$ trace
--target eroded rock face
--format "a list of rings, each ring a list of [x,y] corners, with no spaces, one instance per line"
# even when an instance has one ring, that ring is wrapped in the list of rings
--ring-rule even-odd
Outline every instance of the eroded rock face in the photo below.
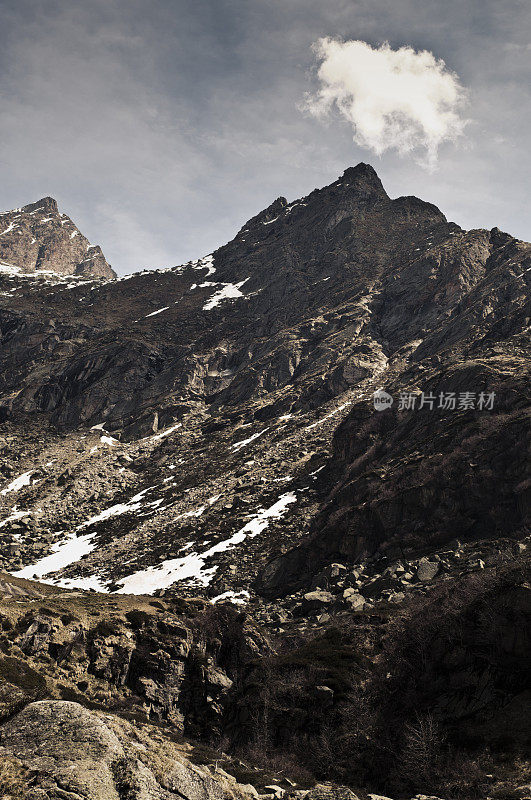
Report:
[[[244,800],[252,796],[241,789],[236,782],[191,764],[177,747],[152,741],[148,733],[135,729],[123,720],[86,709],[77,703],[64,701],[40,701],[27,706],[15,717],[1,727],[0,756],[16,757],[23,767],[31,771],[31,785],[26,791],[27,800],[62,800],[82,797],[88,800],[121,800],[125,797],[134,797],[140,800],[173,800],[176,796],[190,800]]]
[[[375,414],[369,402],[356,403],[334,434],[334,456],[322,476],[333,489],[313,522],[311,539],[266,565],[258,581],[263,590],[273,594],[311,584],[314,575],[331,561],[361,562],[377,554],[391,561],[447,546],[453,541],[497,540],[501,532],[524,531],[529,516],[529,499],[522,477],[526,472],[527,403],[525,395],[525,367],[518,341],[506,345],[506,355],[498,354],[482,359],[468,350],[468,360],[455,367],[431,363],[419,374],[414,367],[387,386],[388,392],[398,400],[401,391],[408,390],[413,376],[422,380],[415,390],[419,404],[420,389],[436,398],[451,385],[458,392],[477,386],[477,392],[493,391],[497,399],[491,412],[482,416],[473,411],[434,409],[397,410],[396,406]],[[437,576],[438,567],[427,559],[417,566],[419,580],[428,582]]]
[[[67,215],[59,212],[56,201],[49,196],[38,201],[17,209],[0,214],[0,263],[17,268],[23,273],[52,273],[62,275],[72,275],[87,278],[116,278],[115,273],[105,259],[100,247],[91,245]]]
[[[230,604],[213,607],[201,600],[180,603],[180,613],[172,603],[123,601],[101,604],[96,596],[49,596],[49,605],[36,604],[31,610],[24,612],[9,600],[0,604],[7,617],[0,610],[0,622],[5,633],[0,633],[3,650],[0,659],[0,720],[8,718],[27,703],[45,696],[48,691],[54,696],[90,703],[95,701],[101,709],[126,711],[144,721],[153,721],[212,744],[219,742],[223,734],[225,714],[233,693],[248,665],[271,649],[266,636]]]
[[[265,635],[233,607],[227,604],[214,608],[199,600],[181,604],[181,613],[177,612],[172,603],[137,599],[103,597],[51,591],[44,606],[38,598],[32,610],[24,611],[24,592],[15,603],[5,597],[0,614],[2,653],[0,660],[0,719],[9,718],[19,707],[50,692],[68,699],[75,696],[86,702],[97,701],[101,707],[111,710],[123,709],[146,721],[153,720],[211,742],[219,740],[223,726],[223,717],[233,685],[237,685],[248,664],[272,650]]]

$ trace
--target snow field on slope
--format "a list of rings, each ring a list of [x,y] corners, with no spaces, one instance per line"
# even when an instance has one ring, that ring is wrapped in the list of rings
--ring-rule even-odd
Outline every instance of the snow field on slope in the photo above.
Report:
[[[220,542],[201,553],[193,552],[181,558],[163,561],[160,565],[141,570],[119,581],[121,587],[117,593],[134,594],[150,594],[159,589],[167,588],[177,580],[192,579],[202,586],[208,586],[217,569],[216,565],[206,569],[206,560],[215,554],[228,550],[244,541],[248,537],[253,538],[267,528],[271,520],[280,519],[286,512],[289,505],[297,500],[294,492],[288,492],[280,497],[275,504],[268,509],[261,509],[254,518],[227,540]]]

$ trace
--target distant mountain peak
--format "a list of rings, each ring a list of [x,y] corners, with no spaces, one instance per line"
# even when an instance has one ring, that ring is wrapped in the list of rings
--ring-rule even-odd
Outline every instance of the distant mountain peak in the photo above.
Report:
[[[65,214],[59,213],[57,201],[50,195],[22,207],[0,214],[0,260],[20,269],[22,273],[54,273],[60,275],[75,275],[87,278],[100,278],[111,279],[116,277],[98,245],[92,245],[81,233],[73,221]]]
[[[57,202],[54,198],[50,196],[46,196],[35,202],[24,206],[21,209],[22,212],[29,213],[39,210],[46,212],[58,212],[58,206]]]

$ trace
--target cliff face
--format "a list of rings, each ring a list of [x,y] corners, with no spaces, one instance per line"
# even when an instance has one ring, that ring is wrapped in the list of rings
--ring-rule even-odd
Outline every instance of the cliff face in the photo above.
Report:
[[[115,273],[105,259],[100,247],[91,245],[67,215],[59,212],[56,201],[49,196],[38,201],[17,209],[0,214],[0,263],[17,268],[23,273],[52,273],[60,275],[72,275],[88,278],[116,278]]]
[[[356,403],[334,434],[331,459],[319,476],[324,492],[330,492],[312,522],[309,539],[264,566],[257,584],[269,596],[282,595],[305,587],[308,591],[322,570],[333,562],[357,564],[377,556],[392,564],[443,551],[456,552],[474,542],[490,542],[495,550],[503,537],[524,537],[529,516],[529,491],[526,479],[528,460],[528,413],[526,403],[526,364],[521,352],[507,353],[475,358],[441,368],[434,365],[418,372],[413,368],[384,387],[395,399],[394,407],[376,414],[367,402]],[[438,408],[439,396],[449,393],[495,394],[495,408],[483,416],[473,410]],[[415,410],[397,410],[400,394],[405,389],[416,399]],[[432,410],[428,404],[419,410],[422,394],[434,398]]]

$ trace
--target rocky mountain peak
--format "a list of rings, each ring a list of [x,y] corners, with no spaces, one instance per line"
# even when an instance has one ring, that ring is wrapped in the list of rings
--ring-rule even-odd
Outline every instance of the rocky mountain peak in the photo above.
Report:
[[[58,205],[56,200],[52,197],[46,196],[35,202],[29,204],[22,207],[21,211],[23,212],[30,213],[38,210],[46,212],[58,212]]]
[[[285,197],[280,196],[276,199],[267,207],[249,220],[243,227],[244,229],[252,225],[264,224],[268,224],[273,221],[287,207],[288,203]]]
[[[359,163],[334,182],[288,204],[282,196],[248,222],[231,242],[203,258],[169,269],[138,272],[122,280],[84,281],[110,269],[99,247],[90,245],[50,197],[0,216],[0,256],[32,273],[0,263],[0,570],[0,626],[0,796],[3,758],[18,758],[31,772],[32,800],[129,798],[211,800],[352,800],[368,796],[464,798],[529,798],[518,764],[498,793],[495,762],[483,762],[486,782],[478,783],[478,754],[498,747],[502,776],[508,775],[508,757],[528,747],[529,584],[524,582],[529,550],[526,485],[529,245],[496,229],[465,231],[418,197],[388,198],[374,169]],[[215,772],[194,773],[192,790],[178,752],[158,750],[164,730],[201,743],[201,759],[211,746]],[[353,786],[298,790],[294,781],[312,782],[317,764],[318,777],[346,780]],[[88,771],[85,742],[95,733],[105,756]],[[214,784],[232,769],[252,783],[250,791]],[[255,770],[254,761],[267,743],[274,773]],[[157,738],[155,776],[148,760],[150,723]],[[421,743],[434,742],[429,761],[417,759]],[[279,763],[298,767],[282,784]],[[464,776],[456,792],[452,757]],[[90,793],[93,773],[103,791]],[[132,730],[121,715],[142,723]],[[39,776],[44,748],[46,773]]]
[[[0,261],[15,272],[32,274],[39,273],[51,276],[60,276],[73,275],[84,278],[102,278],[109,279],[117,277],[106,260],[99,246],[93,246],[81,233],[73,221],[65,214],[59,212],[57,202],[54,198],[47,196],[35,202],[0,214]]]
[[[388,200],[388,196],[377,173],[371,165],[361,162],[355,166],[346,169],[339,181],[344,187],[354,190],[361,196],[370,197],[380,197]]]
[[[513,237],[509,234],[501,230],[497,227],[495,227],[490,230],[490,241],[493,247],[497,248],[502,247],[511,242],[514,241]]]

